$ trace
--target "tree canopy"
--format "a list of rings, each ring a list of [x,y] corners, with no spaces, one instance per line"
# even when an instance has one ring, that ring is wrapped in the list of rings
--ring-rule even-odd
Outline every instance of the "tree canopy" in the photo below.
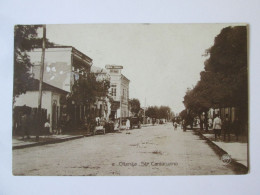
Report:
[[[137,115],[139,112],[141,107],[140,106],[140,101],[138,99],[134,98],[129,100],[130,108],[131,108],[130,111],[135,115]]]
[[[16,25],[14,28],[14,80],[13,97],[15,97],[21,94],[26,92],[28,87],[28,81],[31,79],[30,68],[32,65],[30,61],[30,59],[26,52],[30,51],[34,48],[38,48],[42,47],[42,38],[39,38],[37,32],[38,28],[43,27],[40,25]],[[46,41],[46,47],[50,47],[54,45],[54,43],[52,43],[47,40]]]
[[[98,81],[95,74],[93,73],[89,73],[85,76],[80,75],[79,79],[75,81],[72,87],[72,91],[69,95],[69,101],[73,101],[79,104],[87,105],[95,102],[97,98],[105,97],[108,95],[108,91],[110,87],[110,83],[108,80],[104,80]]]
[[[247,30],[246,26],[237,26],[233,27],[223,28],[219,35],[216,36],[213,46],[205,51],[209,58],[205,61],[204,66],[205,71],[200,72],[200,80],[193,89],[188,89],[184,98],[184,106],[196,113],[200,113],[212,107],[229,107],[233,106],[239,108],[243,114],[243,117],[247,117],[248,103],[248,77],[247,54]]]
[[[151,118],[155,118],[160,119],[164,118],[166,119],[170,117],[171,115],[171,109],[167,106],[161,106],[159,107],[155,106],[152,106],[148,107],[148,108],[146,112],[146,116],[150,117]]]

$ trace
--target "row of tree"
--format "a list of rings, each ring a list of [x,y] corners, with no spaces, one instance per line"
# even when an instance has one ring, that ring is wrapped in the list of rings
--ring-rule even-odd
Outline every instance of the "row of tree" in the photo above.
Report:
[[[188,89],[183,102],[186,108],[187,109],[180,114],[186,117],[191,118],[196,115],[200,117],[203,112],[206,113],[211,108],[215,108],[236,107],[238,111],[238,116],[241,122],[246,125],[248,118],[248,81],[247,36],[247,26],[236,26],[234,27],[223,28],[219,35],[216,36],[213,46],[206,50],[205,55],[210,57],[204,62],[204,70],[200,74],[200,79],[194,88]]]
[[[164,119],[171,119],[172,117],[172,113],[170,107],[166,106],[159,106],[161,107],[155,106],[150,106],[152,107],[148,107],[145,114],[147,114],[145,115],[151,118]]]
[[[159,119],[171,119],[173,114],[170,108],[171,107],[165,106],[159,106],[161,107],[155,106],[149,106],[145,111],[145,116],[152,118]],[[140,105],[140,101],[138,99],[134,98],[129,100],[130,110],[135,116],[139,117],[143,117],[144,115],[144,109],[142,109]]]

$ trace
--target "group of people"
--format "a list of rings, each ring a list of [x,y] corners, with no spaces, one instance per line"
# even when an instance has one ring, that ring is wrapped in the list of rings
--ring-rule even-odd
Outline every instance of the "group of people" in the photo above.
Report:
[[[225,142],[226,138],[227,137],[228,137],[228,141],[230,141],[230,135],[232,130],[234,132],[236,136],[236,140],[238,141],[238,137],[240,133],[240,128],[241,128],[237,117],[234,121],[235,122],[231,122],[228,114],[226,114],[224,119],[223,122],[219,116],[220,115],[216,115],[215,119],[213,121],[213,128],[215,136],[215,140],[217,140],[217,138],[220,138],[222,132],[224,137],[223,139]]]
[[[114,129],[116,130],[120,129],[120,124],[118,120],[116,120],[114,124]],[[126,126],[125,124],[126,130],[129,130],[131,127],[131,123],[129,119],[126,120]]]

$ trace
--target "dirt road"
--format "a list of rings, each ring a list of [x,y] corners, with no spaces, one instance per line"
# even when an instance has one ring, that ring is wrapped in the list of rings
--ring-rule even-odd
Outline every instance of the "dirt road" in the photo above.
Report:
[[[114,133],[103,135],[98,135],[61,143],[22,149],[13,151],[13,175],[84,175],[89,176],[100,175],[108,176],[119,175],[123,176],[156,175],[198,175],[221,174],[234,174],[231,168],[223,163],[205,141],[201,139],[191,131],[183,132],[179,127],[175,132],[171,124],[147,127],[128,131],[123,131],[120,133]]]

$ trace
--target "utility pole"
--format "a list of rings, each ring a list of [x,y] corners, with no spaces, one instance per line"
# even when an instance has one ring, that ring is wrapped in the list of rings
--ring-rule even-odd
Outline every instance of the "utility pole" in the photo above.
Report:
[[[121,90],[120,92],[120,129],[122,125],[122,99]]]
[[[144,112],[144,122],[143,122],[145,125],[145,117],[146,105],[146,97],[145,99]]]
[[[40,127],[41,129],[42,116],[41,112],[42,104],[42,85],[43,81],[44,67],[45,51],[45,47],[46,47],[45,43],[46,35],[46,25],[43,25],[43,37],[42,48],[41,65],[40,73],[39,88],[38,105],[38,119],[39,127],[37,131],[36,140],[37,141],[39,141]]]
[[[119,91],[120,89],[119,93],[120,91],[120,130],[122,126],[122,90],[121,92],[122,88],[122,73],[120,76],[120,86]]]

